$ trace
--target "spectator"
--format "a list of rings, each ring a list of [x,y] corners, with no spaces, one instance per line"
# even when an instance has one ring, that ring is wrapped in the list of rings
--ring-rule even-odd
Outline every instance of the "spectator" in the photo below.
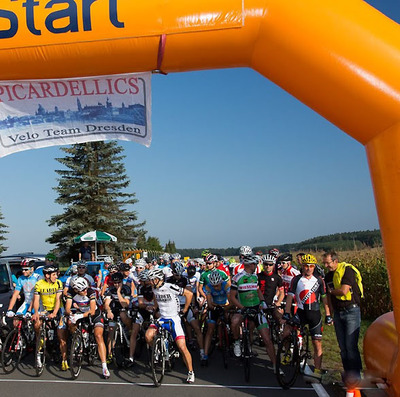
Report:
[[[334,323],[336,335],[340,349],[342,362],[344,370],[344,382],[349,386],[361,376],[362,365],[360,353],[358,347],[358,342],[361,322],[360,303],[363,292],[360,272],[353,265],[343,262],[339,263],[337,253],[332,251],[323,254],[323,262],[329,272],[325,275],[325,280],[327,288],[329,305],[331,310],[334,314]]]
[[[94,256],[94,252],[93,252],[91,247],[87,241],[85,241],[81,247],[79,253],[78,260],[90,261],[94,261],[95,260]]]

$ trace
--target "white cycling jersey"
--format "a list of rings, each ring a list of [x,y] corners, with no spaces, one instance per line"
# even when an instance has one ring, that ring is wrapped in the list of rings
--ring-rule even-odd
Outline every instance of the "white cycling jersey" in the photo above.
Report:
[[[184,292],[184,289],[176,285],[166,282],[159,288],[153,288],[153,292],[158,305],[161,317],[166,318],[170,318],[178,316],[180,309],[180,305],[179,296],[183,296]]]

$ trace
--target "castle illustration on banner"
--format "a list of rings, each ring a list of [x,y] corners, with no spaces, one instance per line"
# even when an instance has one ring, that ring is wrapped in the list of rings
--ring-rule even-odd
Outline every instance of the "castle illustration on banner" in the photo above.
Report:
[[[105,122],[119,122],[146,126],[146,109],[144,105],[136,104],[125,106],[124,102],[120,107],[113,107],[108,97],[104,106],[100,101],[97,105],[88,105],[82,106],[79,98],[77,98],[77,110],[60,110],[56,105],[53,111],[48,111],[39,103],[38,108],[34,115],[26,115],[18,117],[10,116],[0,121],[0,129],[8,129],[19,128],[25,126],[37,125],[49,123],[63,124],[77,122],[94,122],[98,121]]]

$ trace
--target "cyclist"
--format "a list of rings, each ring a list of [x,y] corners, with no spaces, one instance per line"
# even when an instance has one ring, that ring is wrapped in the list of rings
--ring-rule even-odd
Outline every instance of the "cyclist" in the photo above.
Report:
[[[263,309],[267,308],[264,298],[258,286],[258,279],[256,274],[254,274],[258,259],[253,255],[244,255],[242,258],[244,266],[244,270],[233,277],[229,298],[230,303],[237,308],[239,312],[234,315],[232,319],[232,331],[234,342],[234,353],[236,357],[241,357],[241,350],[239,338],[240,332],[240,325],[243,319],[242,313],[247,309],[252,309],[259,312],[259,308]],[[271,361],[272,365],[270,369],[276,370],[276,358],[275,351],[268,328],[268,322],[263,314],[259,313],[250,319],[250,335],[252,335],[252,328],[256,326],[265,344],[267,353]]]
[[[36,282],[33,303],[34,313],[32,317],[37,338],[39,337],[40,330],[42,322],[40,318],[40,314],[45,313],[49,319],[55,319],[59,321],[57,332],[60,345],[60,349],[62,357],[62,362],[61,369],[65,371],[69,369],[67,361],[67,332],[66,327],[61,318],[61,313],[60,309],[61,305],[61,299],[63,288],[62,282],[58,278],[58,268],[53,265],[44,265],[43,272],[44,278]]]
[[[123,280],[122,281],[124,285],[128,285],[131,289],[132,297],[133,298],[137,300],[137,294],[136,285],[139,281],[135,282],[130,272],[130,265],[123,262],[122,261],[119,265],[120,272],[121,272],[123,276]]]
[[[113,264],[109,266],[109,273],[105,278],[104,283],[103,285],[100,293],[101,297],[104,297],[108,289],[113,286],[112,278],[112,274],[117,273],[119,270],[119,268],[117,264]]]
[[[104,258],[104,268],[100,268],[98,273],[97,284],[97,288],[100,289],[104,282],[105,278],[109,273],[109,266],[113,263],[113,259],[109,256],[108,256]]]
[[[284,253],[286,254],[281,254],[277,259],[276,263],[283,282],[284,291],[286,296],[290,287],[292,279],[300,274],[300,271],[294,268],[291,263],[292,259],[292,255],[289,253]]]
[[[104,319],[96,302],[96,293],[93,289],[89,287],[86,279],[80,276],[78,276],[72,280],[68,291],[65,309],[66,316],[69,317],[68,324],[71,334],[75,333],[77,320],[88,319],[91,315],[94,330],[94,334],[97,344],[98,352],[102,365],[102,374],[105,379],[110,378],[110,373],[107,367],[106,358],[106,350],[103,337],[104,327]]]
[[[192,292],[191,300],[189,308],[186,312],[185,319],[187,324],[191,326],[195,332],[197,341],[199,347],[200,353],[200,360],[204,360],[204,344],[203,335],[200,328],[199,320],[195,316],[193,309],[193,296],[192,287],[188,283],[188,278],[183,276],[184,270],[185,272],[185,267],[182,262],[174,261],[171,265],[172,277],[167,278],[166,282],[177,285],[182,288],[187,289]],[[179,296],[179,300],[181,309],[185,308],[187,296]],[[189,334],[191,330],[187,329]]]
[[[209,284],[205,288],[208,306],[207,332],[205,338],[205,352],[202,365],[208,365],[208,354],[211,343],[211,340],[215,330],[216,323],[220,314],[220,310],[226,310],[229,306],[228,295],[229,297],[230,288],[227,282],[223,280],[221,274],[217,271],[213,271],[209,277]]]
[[[22,276],[18,278],[14,292],[9,303],[8,309],[6,313],[7,317],[14,317],[14,315],[23,315],[28,318],[31,316],[33,301],[35,283],[39,280],[40,276],[36,273],[34,273],[34,267],[35,261],[33,260],[24,259],[21,263]],[[20,296],[21,291],[23,291],[24,298],[24,302],[20,306],[15,314],[12,310],[17,301]],[[18,326],[18,321],[16,318],[14,321],[14,326]]]
[[[186,300],[185,306],[181,311],[183,315],[188,311],[192,297],[192,293],[187,289],[165,282],[164,272],[160,269],[153,269],[149,271],[149,278],[152,284],[156,303],[160,313],[160,322],[161,326],[166,328],[171,333],[182,356],[185,364],[188,370],[187,383],[194,383],[195,379],[195,375],[193,369],[192,358],[190,353],[186,346],[185,335],[181,324],[181,320],[179,315],[180,311],[178,296],[185,296]],[[146,332],[145,338],[148,345],[152,345],[153,340],[157,332],[156,325],[152,324]]]
[[[108,289],[104,299],[104,308],[107,318],[109,321],[109,329],[107,345],[108,352],[107,361],[108,364],[112,362],[112,344],[117,317],[119,316],[124,324],[130,329],[132,325],[131,319],[128,318],[127,311],[131,302],[131,289],[127,284],[123,285],[123,275],[119,272],[111,274],[111,279],[113,286]]]
[[[314,351],[314,365],[315,367],[313,377],[320,381],[321,377],[322,353],[322,321],[319,301],[321,299],[325,308],[326,316],[325,322],[329,325],[333,322],[331,317],[327,299],[325,285],[323,279],[313,275],[317,259],[312,254],[306,254],[301,257],[302,269],[302,273],[293,278],[288,294],[286,303],[285,312],[283,316],[283,320],[290,320],[291,307],[294,296],[297,302],[298,308],[295,318],[303,326],[308,323]],[[284,331],[283,338],[291,331],[286,327]],[[284,363],[290,360],[290,357],[284,357]]]
[[[218,259],[216,255],[210,254],[206,257],[205,261],[206,263],[206,271],[203,272],[200,277],[199,284],[198,292],[198,296],[202,296],[206,300],[206,296],[204,291],[204,287],[209,284],[209,280],[208,279],[210,274],[215,268],[218,261]],[[228,281],[227,282],[230,287],[230,279],[228,275],[220,270],[216,269],[221,275],[224,281]]]
[[[274,272],[275,267],[276,257],[270,254],[262,255],[263,267],[263,271],[258,274],[258,284],[265,301],[269,309],[273,309],[272,312],[273,317],[278,321],[280,320],[283,314],[283,310],[281,307],[282,302],[284,298],[284,291],[283,287],[282,278],[278,274]]]

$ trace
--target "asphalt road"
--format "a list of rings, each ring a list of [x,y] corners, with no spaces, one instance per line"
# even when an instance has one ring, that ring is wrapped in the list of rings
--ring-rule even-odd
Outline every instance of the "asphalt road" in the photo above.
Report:
[[[12,374],[5,374],[0,370],[0,386],[3,396],[13,396],[29,395],[33,396],[82,397],[99,397],[106,396],[131,397],[133,392],[135,396],[196,396],[210,397],[215,396],[265,396],[267,392],[269,397],[287,396],[300,397],[311,396],[328,397],[329,395],[321,385],[313,386],[305,383],[301,376],[291,390],[281,390],[271,370],[266,369],[267,356],[263,350],[257,348],[258,356],[253,361],[250,382],[245,383],[243,367],[238,359],[231,358],[228,369],[224,369],[219,352],[213,352],[208,368],[201,367],[198,357],[198,353],[194,353],[194,361],[196,380],[195,384],[189,385],[185,383],[187,372],[181,360],[177,361],[173,371],[167,372],[161,387],[155,388],[152,381],[150,370],[142,361],[138,361],[136,365],[132,368],[120,370],[110,365],[111,376],[108,380],[102,379],[100,362],[96,362],[94,366],[84,366],[78,380],[71,380],[70,371],[64,372],[60,371],[59,366],[51,362],[47,364],[44,372],[40,378],[36,378],[33,363],[33,355],[28,355],[17,369]]]

